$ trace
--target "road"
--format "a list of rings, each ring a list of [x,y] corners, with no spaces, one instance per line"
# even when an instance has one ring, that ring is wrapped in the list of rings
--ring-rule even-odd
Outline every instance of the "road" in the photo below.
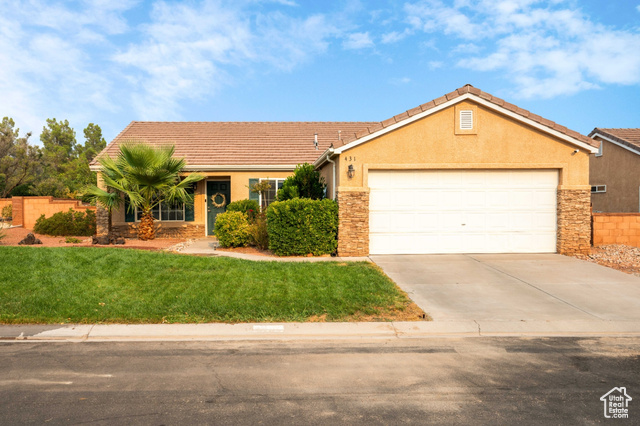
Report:
[[[451,338],[270,342],[145,342],[59,343],[0,342],[0,424],[117,424],[138,425],[231,424],[297,425],[308,424],[594,424],[604,423],[603,406],[599,398],[613,387],[625,386],[633,401],[629,404],[630,424],[640,420],[640,338],[605,337],[599,338]]]

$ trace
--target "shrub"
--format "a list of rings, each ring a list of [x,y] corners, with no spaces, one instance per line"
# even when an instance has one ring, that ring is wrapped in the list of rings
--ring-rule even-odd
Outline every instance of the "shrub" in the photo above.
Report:
[[[2,209],[1,214],[1,215],[4,219],[8,219],[12,218],[12,204],[8,204]]]
[[[265,213],[260,213],[255,216],[254,222],[249,224],[248,231],[250,239],[250,244],[255,246],[261,249],[265,250],[269,248],[269,242],[267,226],[267,221]]]
[[[245,214],[237,211],[227,211],[227,212],[220,214],[216,217],[215,229],[215,233],[222,247],[242,247],[247,245],[249,241],[249,236],[248,229],[249,225]]]
[[[308,198],[318,200],[325,198],[326,184],[323,178],[318,171],[314,169],[313,165],[305,163],[297,166],[296,167],[293,175],[286,178],[281,189],[277,191],[277,201],[283,201],[296,198]]]
[[[80,243],[83,241],[79,239],[74,237],[66,237],[65,239],[65,243],[70,244],[75,244]]]
[[[84,212],[76,211],[70,208],[68,212],[59,212],[48,218],[42,215],[38,218],[33,229],[35,233],[54,236],[90,236],[96,234],[96,216],[94,211],[88,209]]]
[[[257,213],[261,210],[257,201],[248,199],[243,199],[245,200],[241,200],[229,203],[226,208],[226,211],[236,211],[240,212],[245,213],[249,222],[253,222],[255,220]]]
[[[276,254],[281,256],[294,255],[306,255],[310,253],[314,255],[329,254],[335,252],[337,245],[338,213],[338,207],[336,202],[328,199],[320,200],[314,200],[298,198],[286,201],[278,201],[271,204],[267,211],[267,225],[269,241],[269,248]]]

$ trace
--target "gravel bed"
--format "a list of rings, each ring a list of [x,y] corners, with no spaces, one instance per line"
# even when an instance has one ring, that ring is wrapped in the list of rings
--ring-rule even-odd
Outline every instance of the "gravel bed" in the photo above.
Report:
[[[622,245],[603,245],[605,246],[593,247],[590,255],[575,255],[576,258],[588,261],[619,270],[623,272],[640,276],[640,248]]]

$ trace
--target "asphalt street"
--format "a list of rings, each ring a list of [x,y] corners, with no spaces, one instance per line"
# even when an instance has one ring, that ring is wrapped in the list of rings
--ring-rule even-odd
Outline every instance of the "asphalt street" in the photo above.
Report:
[[[604,424],[602,396],[614,387],[625,387],[633,399],[629,404],[629,425],[640,420],[640,337],[541,338],[456,337],[450,338],[313,341],[214,342],[114,342],[56,343],[7,341],[0,343],[0,422],[4,424],[115,424],[138,425],[231,424],[297,425],[310,424]]]

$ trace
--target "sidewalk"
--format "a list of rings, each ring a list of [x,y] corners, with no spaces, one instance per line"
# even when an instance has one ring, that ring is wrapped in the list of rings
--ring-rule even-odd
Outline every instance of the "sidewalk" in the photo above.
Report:
[[[331,323],[277,323],[203,324],[83,325],[0,325],[0,340],[9,341],[61,341],[76,342],[87,341],[91,342],[112,341],[178,341],[305,340],[373,339],[449,337],[565,336],[575,336],[579,337],[611,335],[620,336],[640,336],[640,321],[627,321],[577,320],[575,321],[536,321],[532,322],[518,321],[450,321]]]
[[[257,255],[242,253],[216,250],[218,243],[216,238],[210,237],[195,240],[185,248],[181,249],[178,253],[184,254],[210,256],[216,256],[229,257],[247,260],[260,261],[295,262],[312,262],[335,261],[372,261],[367,257],[333,257],[329,256],[309,257],[298,257],[294,256],[286,257]]]

